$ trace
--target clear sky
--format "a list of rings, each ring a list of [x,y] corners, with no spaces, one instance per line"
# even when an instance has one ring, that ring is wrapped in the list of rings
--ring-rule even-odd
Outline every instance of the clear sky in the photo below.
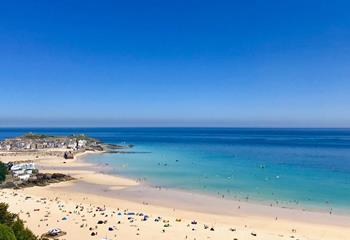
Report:
[[[50,126],[205,126],[350,127],[350,1],[297,0],[225,1],[179,1],[131,1],[63,1],[12,1],[2,1],[0,10],[0,126],[23,126],[27,125]]]

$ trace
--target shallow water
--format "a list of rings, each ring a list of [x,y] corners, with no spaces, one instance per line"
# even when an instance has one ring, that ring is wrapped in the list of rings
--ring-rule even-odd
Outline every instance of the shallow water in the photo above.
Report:
[[[349,211],[350,207],[350,129],[246,129],[202,128],[90,128],[88,129],[0,129],[0,138],[18,135],[28,131],[62,135],[77,133],[84,133],[108,143],[127,144],[135,144],[131,154],[107,154],[90,156],[86,160],[101,163],[108,163],[110,167],[109,173],[120,174],[135,178],[143,178],[149,183],[158,186],[203,192],[232,198],[247,199],[260,202],[269,203],[278,201],[279,204],[304,208],[317,208],[343,210]]]

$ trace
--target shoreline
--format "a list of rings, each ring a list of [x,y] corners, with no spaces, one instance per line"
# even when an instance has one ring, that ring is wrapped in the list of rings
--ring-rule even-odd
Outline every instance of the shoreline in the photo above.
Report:
[[[90,162],[85,159],[91,154],[108,154],[108,152],[104,152],[94,153],[92,152],[81,155],[76,161],[89,164],[97,168],[101,168],[103,174],[115,176],[137,182],[139,188],[143,188],[145,192],[145,190],[149,189],[154,190],[161,189],[165,191],[172,192],[177,194],[181,194],[194,195],[198,197],[202,197],[209,198],[217,200],[232,201],[238,204],[246,204],[259,207],[263,207],[292,210],[305,212],[325,214],[329,215],[329,209],[333,209],[332,215],[344,217],[350,217],[350,209],[345,209],[334,207],[332,206],[328,209],[310,204],[310,206],[314,206],[314,208],[307,206],[289,203],[280,199],[276,205],[275,200],[255,200],[253,199],[245,200],[245,198],[234,198],[225,196],[223,199],[219,193],[219,195],[209,192],[203,192],[199,190],[191,189],[169,188],[157,185],[150,183],[145,180],[140,181],[136,178],[131,177],[120,174],[108,173],[108,171],[103,171],[104,165],[103,163],[99,164]]]
[[[298,239],[342,239],[350,234],[350,217],[323,213],[273,207],[219,198],[207,195],[170,189],[159,190],[148,185],[122,176],[110,175],[103,172],[106,165],[89,163],[84,159],[92,152],[85,152],[78,155],[73,160],[66,160],[57,158],[39,159],[38,163],[40,171],[47,172],[57,171],[71,175],[77,180],[55,184],[44,187],[36,187],[17,190],[9,190],[1,191],[7,193],[18,192],[40,198],[44,197],[54,199],[58,198],[71,203],[103,205],[110,208],[123,206],[124,209],[131,209],[156,215],[165,216],[175,222],[175,218],[185,219],[189,222],[195,219],[208,225],[215,225],[215,228],[223,228],[221,238],[211,237],[215,239],[225,239],[231,225],[240,230],[242,236],[236,239],[250,239],[256,231],[262,239],[283,239],[288,236],[302,236]],[[185,228],[179,228],[177,234],[182,234],[182,240],[187,229],[185,224]],[[198,235],[210,235],[208,231],[196,229]],[[160,236],[153,239],[163,239],[161,231]],[[94,152],[91,154],[103,154],[103,152]],[[9,209],[13,209],[12,203]],[[291,231],[296,229],[297,232]]]
[[[254,215],[258,217],[276,217],[273,215],[280,215],[291,220],[306,221],[300,218],[296,219],[294,218],[298,216],[292,213],[311,214],[318,215],[319,218],[307,219],[306,223],[311,221],[309,220],[317,220],[316,223],[326,223],[321,221],[322,217],[329,216],[343,218],[347,219],[341,225],[350,227],[350,214],[346,213],[340,214],[337,212],[330,215],[329,212],[324,209],[319,208],[313,209],[293,207],[289,207],[277,205],[270,205],[269,201],[264,204],[255,200],[247,201],[243,199],[222,198],[213,194],[183,189],[169,188],[164,187],[160,188],[145,181],[139,181],[136,179],[118,174],[111,174],[107,172],[108,165],[89,162],[85,159],[91,155],[100,155],[108,153],[107,151],[94,152],[92,151],[85,151],[76,155],[72,162],[76,163],[76,166],[68,166],[69,170],[64,170],[64,168],[54,167],[52,168],[58,171],[63,171],[69,174],[70,171],[73,176],[75,175],[74,171],[91,171],[109,179],[114,178],[118,181],[123,181],[128,183],[121,192],[118,197],[128,201],[132,201],[138,203],[143,203],[138,200],[142,197],[144,198],[149,194],[157,197],[150,199],[148,195],[148,199],[154,205],[170,208],[177,208],[185,210],[190,210],[194,208],[200,213],[219,214],[225,216],[230,215],[225,211],[219,211],[222,213],[218,213],[217,209],[212,209],[197,207],[199,206],[191,203],[191,198],[197,199],[197,201],[202,198],[214,204],[225,203],[240,209],[245,215],[249,209],[254,211],[248,211],[249,215]],[[98,181],[87,181],[90,186],[96,185],[105,185],[106,187],[111,189],[104,192],[109,192],[115,190],[122,190],[114,188],[104,182],[103,184]],[[188,204],[177,204],[177,201],[171,201],[170,196],[174,198],[178,197],[185,196],[182,200]],[[271,209],[278,212],[277,214],[270,214]],[[43,172],[55,172],[46,168]],[[166,196],[160,196],[162,192],[167,192]],[[72,191],[77,191],[73,186]],[[233,212],[236,214],[240,214],[240,212]],[[244,207],[246,210],[242,210]]]

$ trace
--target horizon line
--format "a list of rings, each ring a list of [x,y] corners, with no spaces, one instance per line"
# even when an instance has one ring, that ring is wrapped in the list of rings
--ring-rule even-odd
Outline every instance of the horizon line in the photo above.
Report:
[[[91,129],[95,128],[96,129],[122,128],[126,129],[129,128],[155,128],[164,129],[175,128],[173,129],[179,128],[177,129],[184,128],[195,128],[200,129],[207,128],[230,129],[349,129],[350,131],[350,127],[346,127],[316,126],[264,126],[1,126],[0,124],[0,129],[65,129],[74,128]]]

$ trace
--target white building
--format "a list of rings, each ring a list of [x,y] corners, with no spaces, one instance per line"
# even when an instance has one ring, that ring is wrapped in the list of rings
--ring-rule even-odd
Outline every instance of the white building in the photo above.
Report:
[[[26,181],[30,178],[31,174],[22,174],[24,175],[19,175],[17,176],[20,180],[25,181]]]
[[[79,140],[78,143],[78,148],[82,148],[82,147],[86,146],[87,142],[86,140]]]
[[[29,161],[25,161],[27,162],[14,162],[10,170],[14,176],[18,177],[21,179],[28,179],[35,169],[36,169],[35,164],[36,163]],[[27,176],[28,174],[29,176],[29,177]]]
[[[76,148],[77,144],[74,140],[73,142],[69,142],[67,145],[67,148],[74,149]]]

